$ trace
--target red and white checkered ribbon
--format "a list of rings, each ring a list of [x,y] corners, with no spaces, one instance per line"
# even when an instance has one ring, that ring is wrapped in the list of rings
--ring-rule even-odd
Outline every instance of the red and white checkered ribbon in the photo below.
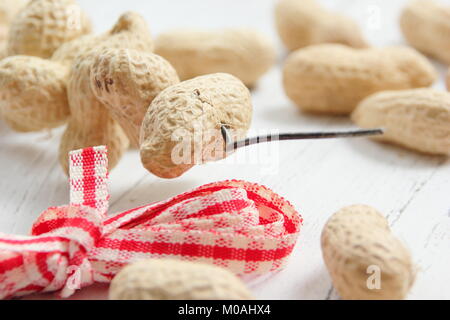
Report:
[[[71,166],[70,172],[71,202],[68,206],[50,208],[41,215],[33,226],[31,236],[14,236],[0,234],[0,298],[10,298],[38,292],[61,291],[61,297],[68,297],[76,290],[96,282],[109,282],[123,266],[137,260],[152,258],[173,258],[214,264],[228,269],[239,275],[249,274],[259,275],[277,270],[283,266],[294,247],[302,224],[302,218],[286,200],[265,187],[244,181],[228,181],[209,184],[167,200],[140,207],[107,217],[109,195],[107,187],[107,152],[105,147],[96,147],[72,152],[70,156]]]

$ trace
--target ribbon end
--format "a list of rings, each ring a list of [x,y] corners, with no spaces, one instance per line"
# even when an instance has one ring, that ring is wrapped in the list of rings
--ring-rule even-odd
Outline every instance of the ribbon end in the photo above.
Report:
[[[69,153],[70,165],[70,205],[82,205],[91,207],[99,210],[103,214],[107,214],[109,198],[108,185],[108,167],[107,146],[97,146],[73,151]]]

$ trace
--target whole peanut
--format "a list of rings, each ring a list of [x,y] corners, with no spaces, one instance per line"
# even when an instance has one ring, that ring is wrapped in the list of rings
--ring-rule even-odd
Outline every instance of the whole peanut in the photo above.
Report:
[[[91,52],[79,55],[75,60],[70,75],[68,85],[68,97],[71,115],[66,129],[61,140],[59,152],[59,157],[60,163],[67,175],[69,168],[68,155],[70,151],[99,145],[106,145],[108,148],[108,164],[110,168],[114,168],[129,146],[129,142],[125,134],[120,126],[110,115],[104,104],[97,100],[90,87],[89,76],[91,66],[95,57]]]
[[[143,260],[127,266],[119,272],[113,280],[110,287],[109,296],[110,300],[252,300],[253,298],[250,292],[238,278],[228,270],[211,265],[182,261],[164,259],[158,260]]]
[[[354,205],[342,209],[333,215],[324,227],[321,238],[323,258],[330,274],[335,288],[343,299],[356,300],[369,300],[404,299],[414,282],[415,272],[409,251],[405,247],[392,233],[386,219],[376,210],[368,206],[360,205]]]
[[[54,52],[63,44],[81,36],[91,32],[91,25],[89,20],[86,15],[74,0],[33,0],[14,18],[9,32],[8,55],[26,55],[35,56],[43,58],[50,58]]]
[[[450,7],[443,6],[432,0],[414,0],[409,2],[402,12],[400,19],[400,24],[402,32],[409,44],[418,50],[447,64],[450,64]]]
[[[153,50],[153,43],[144,20],[137,14],[131,12],[123,15],[109,33],[90,50],[80,54],[76,57],[70,72],[68,87],[68,96],[71,115],[68,126],[62,138],[59,153],[60,163],[68,174],[68,155],[69,151],[99,145],[106,145],[108,149],[109,168],[114,168],[129,145],[129,141],[120,125],[113,119],[105,105],[95,96],[90,84],[91,71],[99,54],[108,48],[128,48],[145,52]]]
[[[0,51],[6,50],[6,45],[8,37],[10,24],[13,19],[18,12],[27,4],[28,0],[2,0],[0,3]],[[4,56],[6,56],[6,51],[4,54],[0,53],[0,60]]]
[[[238,79],[231,75],[220,73],[195,78],[170,87],[161,92],[153,101],[149,108],[142,124],[140,149],[142,162],[145,168],[157,176],[164,178],[175,178],[180,176],[198,163],[223,159],[227,155],[217,151],[224,148],[224,142],[220,134],[221,125],[226,125],[239,138],[244,137],[251,124],[252,114],[252,106],[250,93],[246,86]]]
[[[324,44],[301,49],[291,54],[286,61],[284,68],[284,77],[283,81],[286,94],[300,109],[311,112],[338,114],[348,114],[352,112],[360,101],[371,94],[385,90],[395,90],[425,87],[429,86],[437,79],[437,74],[430,62],[414,50],[404,47],[357,49],[335,44]]]
[[[126,49],[107,49],[98,53],[91,70],[90,80],[91,82],[91,87],[97,99],[103,103],[109,110],[111,114],[119,123],[125,131],[130,140],[133,145],[138,146],[141,125],[148,108],[155,97],[162,91],[172,85],[179,83],[179,79],[175,70],[170,63],[161,57],[152,53]]]
[[[186,80],[203,75],[222,72],[231,74],[238,78],[250,87],[254,86],[261,76],[271,68],[275,62],[275,49],[270,40],[258,32],[250,29],[240,28],[242,29],[229,29],[218,31],[186,30],[179,30],[165,33],[160,35],[155,42],[155,53],[165,58],[174,66],[182,80]]]
[[[69,115],[69,110],[67,96],[66,85],[68,77],[68,68],[62,67],[57,63],[45,60],[37,57],[27,56],[11,56],[0,61],[0,117],[12,128],[17,131],[27,132],[53,128],[59,126],[65,122]]]
[[[357,48],[362,48],[368,46],[362,34],[358,25],[352,20],[345,16],[322,7],[316,0],[281,0],[277,2],[275,10],[275,16],[278,33],[287,48],[292,51],[311,45],[325,43],[338,43]]]
[[[450,155],[450,93],[441,91],[434,89],[429,88],[409,90],[381,92],[371,96],[361,102],[352,115],[353,121],[362,128],[384,127],[385,131],[384,135],[377,138],[382,141],[386,141],[401,145],[410,149],[425,153],[436,154]]]

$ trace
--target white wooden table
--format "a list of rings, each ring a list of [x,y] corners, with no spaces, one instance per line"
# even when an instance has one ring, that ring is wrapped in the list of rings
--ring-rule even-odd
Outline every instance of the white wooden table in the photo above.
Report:
[[[303,215],[305,222],[298,244],[287,268],[274,276],[251,285],[256,297],[266,299],[338,299],[323,263],[320,247],[320,233],[325,222],[332,214],[343,206],[360,203],[374,206],[387,216],[395,232],[409,247],[420,269],[409,299],[450,299],[450,272],[450,162],[444,158],[421,155],[392,146],[376,143],[366,139],[292,142],[251,147],[224,161],[195,168],[179,179],[163,180],[156,178],[143,169],[136,151],[130,151],[111,174],[111,213],[170,197],[209,182],[227,179],[242,179],[265,184],[291,201]],[[123,10],[135,10],[146,17],[154,33],[181,26],[204,27],[251,26],[272,37],[279,47],[279,64],[268,73],[253,92],[255,109],[253,133],[271,129],[282,131],[345,129],[353,126],[347,117],[314,116],[301,113],[289,102],[282,90],[280,65],[285,55],[273,26],[273,0],[189,0],[153,1],[133,0],[79,0],[92,17],[98,32],[108,29]],[[57,161],[58,144],[62,128],[49,133],[21,134],[13,133],[1,122],[0,130],[0,232],[26,234],[39,213],[50,206],[66,204],[68,200],[68,182]],[[359,20],[372,45],[391,45],[404,43],[398,27],[398,13],[405,1],[358,0],[322,1]],[[85,299],[106,297],[106,286],[99,285],[81,292],[73,298]],[[443,76],[446,68],[436,64]],[[435,85],[443,89],[443,81]]]

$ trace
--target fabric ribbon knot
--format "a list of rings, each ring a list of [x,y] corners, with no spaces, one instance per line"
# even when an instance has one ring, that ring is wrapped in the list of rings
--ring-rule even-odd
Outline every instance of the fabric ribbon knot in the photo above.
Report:
[[[61,291],[61,297],[68,297],[76,290],[96,282],[109,282],[122,267],[136,260],[152,258],[170,258],[209,263],[224,267],[239,275],[261,275],[281,268],[294,248],[303,219],[288,202],[265,187],[244,181],[226,181],[209,184],[167,200],[151,204],[113,215],[107,216],[109,195],[107,187],[107,152],[105,147],[96,147],[72,152],[70,156],[71,165],[70,170],[71,201],[68,206],[50,208],[40,215],[32,229],[31,236],[0,235],[0,298],[9,298],[37,292]]]

